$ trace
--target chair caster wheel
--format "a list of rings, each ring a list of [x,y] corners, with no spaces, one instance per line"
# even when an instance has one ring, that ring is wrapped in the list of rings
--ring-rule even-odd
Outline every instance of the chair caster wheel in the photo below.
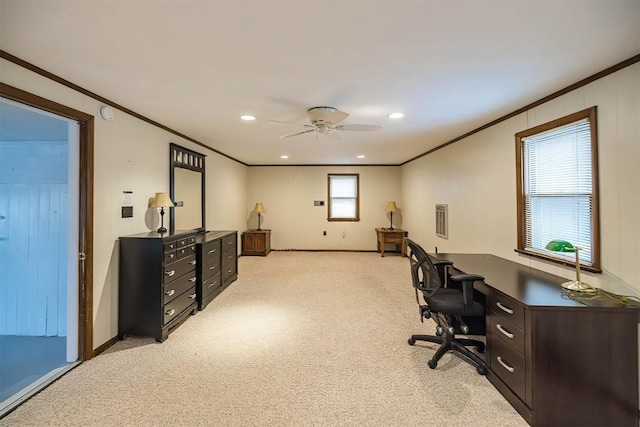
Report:
[[[415,344],[415,339],[411,338],[408,339],[408,344],[412,346]]]
[[[483,375],[487,374],[486,373],[486,368],[483,366],[478,366],[476,369],[478,373],[478,374]]]
[[[428,361],[428,365],[431,369],[435,369],[437,365],[437,361],[436,361],[432,359]]]
[[[482,354],[483,352],[484,354],[485,346],[483,343],[482,345],[478,345],[476,348],[477,352]]]

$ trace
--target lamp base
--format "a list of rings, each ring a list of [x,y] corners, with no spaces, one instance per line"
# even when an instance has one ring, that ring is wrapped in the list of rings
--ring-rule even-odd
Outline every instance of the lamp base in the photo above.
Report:
[[[168,230],[164,227],[161,227],[156,230],[159,233],[166,233],[167,231]]]
[[[561,284],[562,287],[568,290],[573,291],[587,293],[593,293],[597,292],[597,289],[583,282],[573,280],[575,281],[569,281]]]

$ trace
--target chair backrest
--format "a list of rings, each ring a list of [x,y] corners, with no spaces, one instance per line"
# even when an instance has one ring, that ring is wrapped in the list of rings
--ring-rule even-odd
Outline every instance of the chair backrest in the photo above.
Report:
[[[442,287],[442,282],[438,271],[426,251],[418,244],[410,239],[404,238],[409,249],[409,258],[411,265],[412,278],[414,288],[423,292],[423,293],[430,294]]]

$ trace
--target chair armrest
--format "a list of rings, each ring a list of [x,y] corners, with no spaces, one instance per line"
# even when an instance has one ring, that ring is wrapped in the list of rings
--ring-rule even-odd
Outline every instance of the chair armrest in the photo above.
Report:
[[[473,305],[474,301],[473,296],[473,283],[476,281],[483,281],[484,277],[480,275],[474,274],[459,274],[457,275],[451,275],[451,280],[462,283],[463,297],[465,306]]]
[[[452,261],[446,260],[437,259],[431,258],[434,265],[434,266],[449,265],[453,265],[454,263]]]

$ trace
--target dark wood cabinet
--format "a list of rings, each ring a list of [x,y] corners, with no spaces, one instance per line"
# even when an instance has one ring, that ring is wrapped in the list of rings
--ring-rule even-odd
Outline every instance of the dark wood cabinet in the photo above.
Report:
[[[271,230],[249,230],[242,233],[242,255],[250,255],[267,256],[271,250],[270,241]]]
[[[165,233],[147,232],[119,238],[119,278],[118,335],[121,340],[128,335],[152,336],[159,342],[166,340],[170,332],[197,311],[196,276],[197,261],[195,244],[197,232],[183,232],[171,235]]]
[[[237,231],[210,231],[197,237],[196,242],[197,266],[196,277],[196,289],[198,305],[198,309],[202,310],[231,283],[237,279]]]

